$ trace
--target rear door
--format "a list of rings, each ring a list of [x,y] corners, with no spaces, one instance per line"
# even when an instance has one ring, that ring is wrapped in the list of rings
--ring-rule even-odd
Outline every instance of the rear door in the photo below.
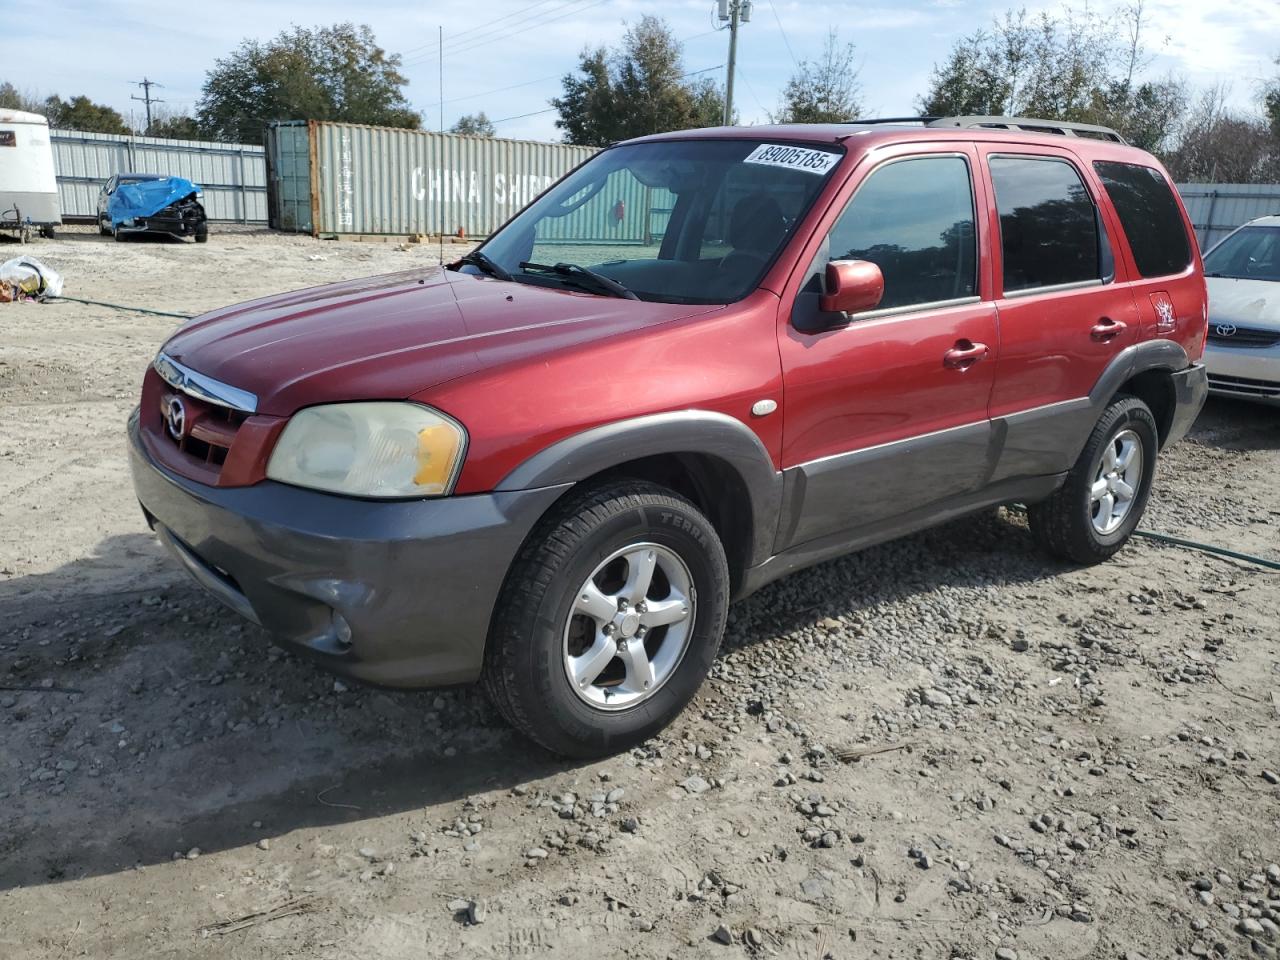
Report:
[[[986,199],[974,177],[977,153],[967,144],[932,145],[911,144],[885,151],[842,195],[803,255],[807,268],[793,276],[782,299],[786,325],[779,335],[785,391],[783,462],[793,504],[780,529],[778,549],[868,527],[976,489],[985,477],[990,431],[987,409],[998,351],[994,304],[980,296],[982,265],[976,231]],[[879,264],[885,279],[885,293],[879,308],[844,318],[818,316],[826,263],[835,259],[863,259]],[[834,320],[838,327],[818,329]]]
[[[1067,471],[1078,452],[1074,439],[1088,415],[1086,397],[1110,362],[1138,337],[1139,317],[1127,276],[1115,255],[1111,239],[1119,230],[1105,205],[1100,205],[1091,179],[1074,155],[1047,147],[989,143],[979,147],[994,199],[995,281],[1001,343],[989,413],[1007,433],[991,482]]]

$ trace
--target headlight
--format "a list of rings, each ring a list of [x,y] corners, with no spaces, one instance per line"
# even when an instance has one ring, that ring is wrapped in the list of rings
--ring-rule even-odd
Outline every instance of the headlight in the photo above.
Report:
[[[407,402],[357,402],[308,407],[295,414],[286,426],[269,460],[266,476],[283,483],[353,496],[385,498],[403,498],[446,495],[451,492],[463,459],[467,437],[461,425],[444,415],[424,406]]]

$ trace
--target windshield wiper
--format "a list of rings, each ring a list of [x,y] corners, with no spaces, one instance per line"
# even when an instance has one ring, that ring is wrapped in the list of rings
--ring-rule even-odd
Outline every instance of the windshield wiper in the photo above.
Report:
[[[631,300],[640,300],[636,294],[620,283],[606,276],[576,264],[562,262],[550,265],[522,261],[519,266],[524,272],[541,273],[548,273],[576,283],[581,286],[591,286],[610,295]],[[587,283],[581,283],[584,279]]]
[[[477,250],[464,255],[458,262],[475,266],[483,272],[503,281],[509,281],[513,280],[512,274],[481,251]]]

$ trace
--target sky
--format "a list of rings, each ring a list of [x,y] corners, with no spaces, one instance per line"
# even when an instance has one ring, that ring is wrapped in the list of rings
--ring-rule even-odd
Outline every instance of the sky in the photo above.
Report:
[[[716,29],[715,0],[477,0],[471,3],[382,0],[355,6],[347,0],[207,0],[202,4],[180,5],[168,0],[44,0],[37,15],[11,17],[5,28],[4,49],[43,52],[0,63],[0,79],[42,96],[85,94],[140,119],[144,104],[129,98],[143,93],[134,83],[145,77],[164,85],[153,91],[169,110],[193,111],[207,69],[246,38],[269,39],[290,25],[317,26],[350,20],[369,24],[383,48],[403,55],[408,98],[432,129],[439,124],[441,92],[438,28],[444,31],[443,113],[446,128],[463,114],[482,111],[497,123],[498,136],[538,140],[560,140],[547,100],[560,92],[560,77],[574,69],[583,46],[612,45],[646,12],[664,17],[682,42],[687,72],[703,71],[723,83],[729,33]],[[873,0],[866,4],[820,0],[755,0],[751,20],[740,30],[735,102],[742,123],[765,123],[797,61],[818,57],[829,28],[837,26],[841,40],[855,43],[867,115],[913,115],[934,63],[945,58],[954,40],[984,25],[1016,3],[965,2],[961,0]],[[1280,1],[1238,0],[1220,5],[1209,0],[1147,0],[1151,76],[1176,70],[1198,87],[1227,82],[1232,105],[1251,108],[1263,78],[1275,75],[1274,58],[1280,54]],[[1024,5],[1062,12],[1061,3]],[[1116,3],[1094,0],[1094,10],[1113,9]],[[0,0],[0,10],[18,1]]]

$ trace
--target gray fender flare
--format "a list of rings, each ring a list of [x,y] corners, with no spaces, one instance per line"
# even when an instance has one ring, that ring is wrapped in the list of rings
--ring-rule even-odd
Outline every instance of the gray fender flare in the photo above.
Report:
[[[757,435],[741,421],[720,412],[693,409],[649,415],[605,424],[562,439],[517,465],[494,489],[501,492],[573,483],[630,461],[661,454],[709,456],[724,462],[740,476],[750,502],[752,539],[748,565],[759,563],[769,555],[776,530],[782,491],[782,474],[776,470],[769,454]]]
[[[1124,349],[1112,359],[1090,391],[1089,400],[1099,415],[1109,400],[1130,377],[1149,370],[1162,369],[1171,373],[1183,370],[1191,363],[1184,348],[1174,341],[1158,339],[1134,344]]]

